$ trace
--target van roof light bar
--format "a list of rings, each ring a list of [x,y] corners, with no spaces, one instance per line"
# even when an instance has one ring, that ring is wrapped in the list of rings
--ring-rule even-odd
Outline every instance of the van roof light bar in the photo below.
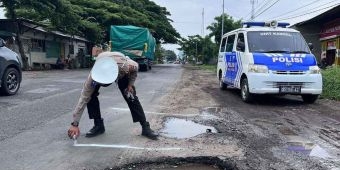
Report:
[[[269,26],[270,27],[280,27],[285,28],[291,24],[283,22],[272,21],[270,22],[244,22],[242,23],[244,27],[245,26],[247,28],[256,26],[261,27]]]

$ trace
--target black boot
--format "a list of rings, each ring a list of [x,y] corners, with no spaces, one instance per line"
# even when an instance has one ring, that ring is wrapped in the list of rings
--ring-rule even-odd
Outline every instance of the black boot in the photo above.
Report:
[[[94,122],[94,127],[86,133],[86,137],[94,137],[98,135],[103,134],[105,131],[104,122],[103,124],[103,119],[95,119]]]
[[[149,122],[146,122],[142,124],[142,135],[148,138],[153,140],[157,140],[158,134],[153,131],[150,127],[150,126]]]

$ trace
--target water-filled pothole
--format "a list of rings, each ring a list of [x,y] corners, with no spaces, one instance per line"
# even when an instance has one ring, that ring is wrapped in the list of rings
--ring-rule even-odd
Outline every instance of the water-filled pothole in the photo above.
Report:
[[[189,120],[182,119],[176,118],[168,118],[165,122],[164,128],[160,131],[161,135],[162,135],[166,137],[183,139],[184,138],[188,138],[196,136],[200,134],[207,133],[217,133],[217,131],[214,127],[202,125]]]
[[[144,170],[156,170],[154,169],[161,170],[218,170],[219,168],[212,166],[208,165],[196,164],[176,165],[168,165],[164,164],[162,165],[151,165],[140,167],[138,167]],[[137,166],[136,168],[137,170]]]
[[[167,157],[162,157],[152,161],[138,162],[124,165],[119,167],[107,168],[104,170],[160,170],[216,170],[220,169],[227,170],[232,170],[237,169],[235,163],[235,162],[230,159],[221,159],[217,157],[201,156],[197,157],[185,157],[187,158],[177,157],[173,158]]]
[[[292,151],[299,152],[312,157],[316,157],[326,159],[331,157],[326,150],[325,150],[318,145],[315,144],[309,141],[302,138],[303,137],[287,135],[288,141],[287,143],[288,147],[287,149]]]

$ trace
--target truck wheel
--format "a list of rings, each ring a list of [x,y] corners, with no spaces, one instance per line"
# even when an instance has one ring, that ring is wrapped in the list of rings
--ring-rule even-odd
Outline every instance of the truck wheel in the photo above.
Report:
[[[144,72],[145,70],[145,72],[148,71],[148,66],[143,64],[144,65],[140,65],[140,70]]]
[[[18,70],[17,70],[14,68],[7,68],[9,69],[5,70],[3,77],[2,76],[1,92],[6,95],[12,95],[16,94],[20,87],[20,76]]]
[[[227,84],[225,84],[222,80],[221,75],[219,75],[219,86],[221,90],[226,90],[227,88]]]
[[[253,97],[253,96],[249,91],[248,81],[247,78],[243,78],[245,79],[242,79],[241,86],[241,97],[244,102],[249,103],[252,101]]]
[[[319,95],[318,95],[304,94],[306,95],[302,95],[302,100],[303,98],[304,103],[312,104],[317,100]]]
[[[149,66],[149,70],[153,69],[151,68],[153,67]]]

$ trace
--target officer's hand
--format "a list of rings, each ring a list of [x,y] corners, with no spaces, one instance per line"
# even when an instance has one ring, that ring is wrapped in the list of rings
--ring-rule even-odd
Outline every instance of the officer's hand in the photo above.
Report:
[[[73,139],[73,135],[74,136],[78,137],[80,134],[80,132],[79,127],[73,126],[71,124],[71,126],[68,131],[68,136],[72,139]]]
[[[132,86],[130,85],[129,84],[126,90],[131,93],[133,94],[134,90]]]

